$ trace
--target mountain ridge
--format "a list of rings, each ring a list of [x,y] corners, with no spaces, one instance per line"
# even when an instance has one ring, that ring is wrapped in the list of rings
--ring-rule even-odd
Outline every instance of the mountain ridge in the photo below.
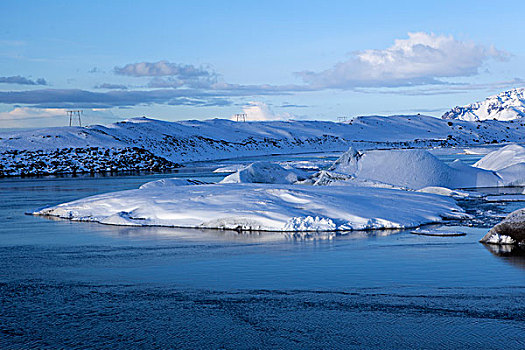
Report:
[[[484,100],[473,103],[463,106],[457,106],[442,115],[442,119],[450,119],[470,121],[498,120],[503,121],[513,120],[525,117],[525,88],[514,88],[488,97]]]

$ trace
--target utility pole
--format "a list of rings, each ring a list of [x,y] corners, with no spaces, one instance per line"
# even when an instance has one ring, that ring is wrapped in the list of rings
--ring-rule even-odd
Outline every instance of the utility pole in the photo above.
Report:
[[[80,127],[82,127],[81,118],[82,113],[83,115],[83,111],[81,110],[67,110],[66,112],[69,117],[69,124],[70,128],[72,126],[72,122],[74,118],[77,119],[78,117],[78,123]]]

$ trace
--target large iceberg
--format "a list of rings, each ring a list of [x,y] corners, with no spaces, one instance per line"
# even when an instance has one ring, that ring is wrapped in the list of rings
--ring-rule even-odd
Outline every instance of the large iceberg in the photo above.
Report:
[[[388,150],[377,150],[367,151],[361,153],[350,147],[334,164],[329,170],[347,175],[356,180],[377,182],[417,190],[427,187],[461,188],[478,187],[495,187],[504,185],[502,180],[495,172],[470,166],[458,160],[449,165],[440,160],[426,150],[414,149]]]
[[[194,186],[143,186],[142,189],[122,191],[98,195],[38,210],[33,214],[57,217],[80,221],[92,221],[106,224],[139,226],[146,225],[167,226],[191,228],[205,228],[294,232],[299,231],[336,231],[415,227],[428,223],[441,221],[445,218],[462,218],[468,215],[450,198],[433,194],[410,192],[390,189],[340,186],[280,185],[257,184],[214,184]]]

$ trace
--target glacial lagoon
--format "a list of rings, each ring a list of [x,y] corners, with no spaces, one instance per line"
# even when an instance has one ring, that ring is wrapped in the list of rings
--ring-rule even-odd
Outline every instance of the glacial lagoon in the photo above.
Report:
[[[145,182],[168,177],[193,178],[209,182],[219,181],[226,174],[213,172],[215,168],[235,165],[239,160],[208,163],[197,163],[174,173],[107,176],[20,178],[0,178],[0,257],[3,267],[0,277],[1,294],[0,348],[77,346],[102,347],[112,344],[189,348],[238,348],[283,347],[321,348],[338,347],[427,348],[460,347],[520,349],[525,347],[525,253],[519,248],[497,248],[480,244],[479,240],[503,215],[523,206],[524,202],[488,202],[480,200],[462,203],[475,218],[424,227],[427,231],[465,233],[456,237],[437,237],[413,234],[412,230],[354,232],[325,239],[294,239],[278,233],[260,233],[242,234],[232,231],[178,229],[162,227],[122,227],[23,215],[37,208],[104,192],[137,188]],[[264,157],[267,161],[316,160],[322,164],[335,159],[337,154]],[[482,156],[458,154],[452,151],[437,155],[444,160],[460,159],[472,164]],[[503,196],[522,192],[523,188],[478,189],[480,193]]]

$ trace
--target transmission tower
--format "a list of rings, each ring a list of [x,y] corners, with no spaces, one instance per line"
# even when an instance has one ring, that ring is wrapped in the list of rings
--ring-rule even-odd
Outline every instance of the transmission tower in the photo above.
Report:
[[[246,115],[246,113],[243,113],[239,114],[235,114],[234,117],[235,117],[237,122],[241,121],[246,122],[247,113]]]
[[[80,127],[82,127],[81,118],[82,113],[83,115],[83,111],[81,110],[67,110],[66,112],[69,117],[69,126],[72,126],[72,123],[73,119],[78,119],[78,123]]]

